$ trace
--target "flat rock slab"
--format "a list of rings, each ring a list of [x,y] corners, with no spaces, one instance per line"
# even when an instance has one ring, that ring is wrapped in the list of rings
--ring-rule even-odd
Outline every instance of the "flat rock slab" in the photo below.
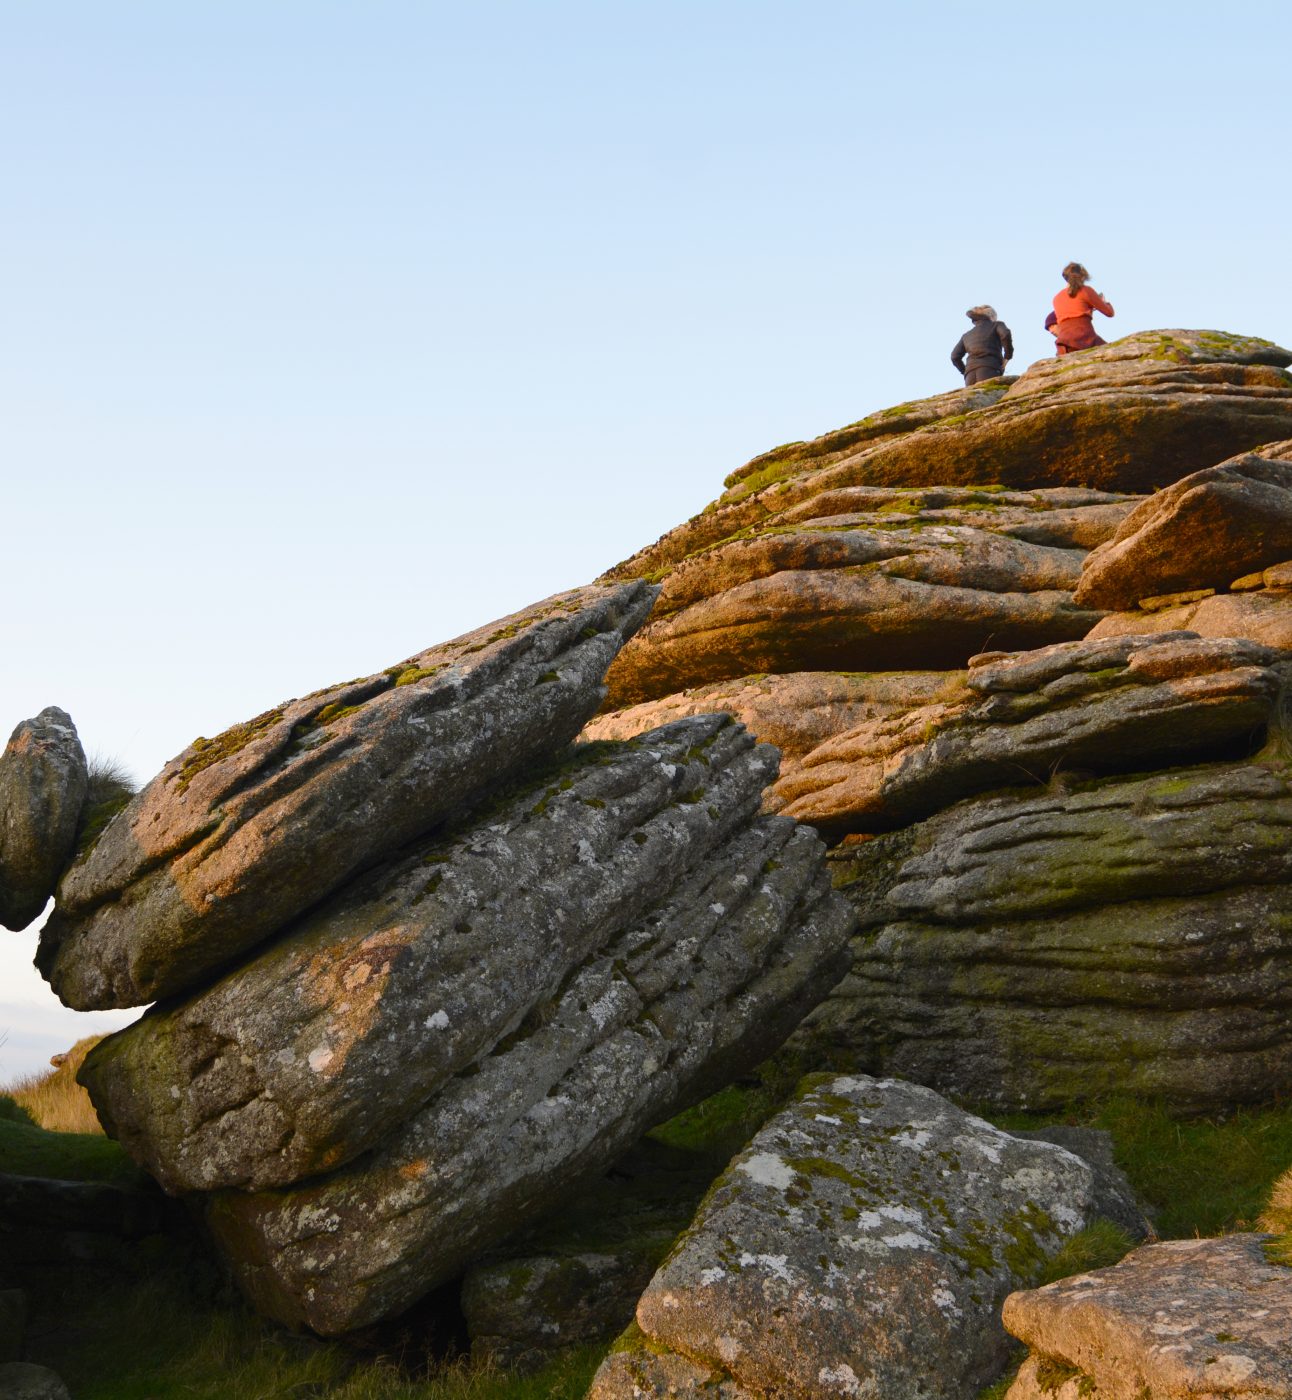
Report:
[[[1292,1090],[1292,787],[1280,763],[1208,764],[1139,776],[1070,783],[1041,792],[1008,792],[967,800],[904,832],[861,843],[839,865],[836,878],[858,909],[861,929],[853,941],[853,969],[804,1027],[804,1037],[851,1049],[867,1067],[910,1076],[971,1100],[1015,1108],[1051,1107],[1113,1090],[1159,1096],[1188,1111],[1215,1111]]]
[[[992,507],[984,507],[972,525],[870,526],[846,519],[774,526],[707,550],[679,564],[663,579],[661,597],[649,622],[616,660],[607,678],[611,705],[622,708],[694,686],[764,672],[955,668],[989,645],[1021,649],[1084,636],[1102,615],[1071,602],[1085,551],[1030,543],[991,530]]]
[[[526,764],[566,745],[594,712],[603,696],[602,679],[614,655],[647,615],[655,590],[639,584],[613,588],[596,586],[563,594],[371,676],[293,700],[211,740],[198,739],[138,794],[65,878],[42,938],[37,963],[65,1004],[81,1009],[130,1006],[189,991],[355,875],[424,833]]]
[[[1266,1260],[1261,1235],[1242,1234],[1216,1239],[1172,1241],[1144,1246],[1114,1267],[1070,1278],[1037,1290],[1012,1294],[1003,1305],[1005,1327],[1033,1350],[1008,1395],[1008,1400],[1167,1400],[1216,1400],[1221,1396],[1285,1400],[1292,1395],[1292,1269]]]
[[[16,727],[0,759],[0,924],[16,931],[25,927],[42,912],[73,854],[79,821],[88,788],[87,760],[70,715],[52,705]]]
[[[1102,347],[1036,363],[1017,379],[884,410],[814,442],[789,444],[757,459],[727,478],[727,491],[708,508],[611,571],[614,577],[651,577],[742,531],[765,529],[786,512],[808,509],[817,518],[830,512],[805,504],[835,491],[857,488],[1002,486],[1012,491],[1064,488],[1119,493],[1149,493],[1243,451],[1292,436],[1292,353],[1268,341],[1207,330],[1146,331]]]
[[[747,1071],[775,1050],[843,972],[852,911],[829,887],[819,837],[784,817],[756,817],[710,853],[697,869],[658,893],[658,902],[591,951],[508,1034],[488,1044],[381,1145],[330,1175],[275,1191],[223,1192],[209,1200],[208,1223],[235,1276],[254,1302],[272,1317],[332,1335],[399,1312],[504,1237],[529,1224],[577,1181],[603,1171],[647,1129]],[[427,1031],[442,1033],[441,1007],[437,993],[421,1009]],[[506,948],[497,953],[498,997],[506,998]],[[685,805],[707,806],[706,794]]]
[[[1019,1277],[1035,1276],[1066,1237],[1087,1225],[1095,1214],[1096,1172],[1060,1146],[1013,1138],[919,1086],[858,1076],[816,1075],[803,1082],[795,1101],[761,1130],[724,1173],[638,1303],[637,1318],[646,1346],[634,1348],[646,1394],[664,1393],[648,1379],[673,1365],[641,1354],[675,1353],[684,1373],[733,1384],[733,1395],[971,1397],[1002,1368],[1010,1346],[997,1317],[1000,1303]],[[635,1394],[631,1351],[626,1360],[611,1356],[592,1392],[607,1399]]]
[[[963,798],[998,787],[1048,783],[1056,772],[1073,769],[1090,774],[1150,769],[1260,746],[1278,706],[1285,654],[1242,640],[1205,640],[1188,633],[1066,643],[970,666],[957,696],[866,722],[819,745],[773,787],[775,808],[817,827],[830,837],[890,830],[929,816]]]
[[[1191,474],[1149,497],[1126,516],[1111,539],[1095,548],[1086,560],[1075,599],[1092,608],[1124,610],[1135,607],[1140,599],[1190,590],[1227,587],[1233,580],[1292,558],[1292,441],[1272,444]]]
[[[695,717],[625,743],[578,746],[571,760],[456,833],[359,879],[249,962],[183,1004],[156,1010],[94,1048],[80,1074],[106,1127],[171,1192],[286,1185],[334,1168],[373,1147],[555,996],[569,976],[754,818],[777,757],[724,714]]]

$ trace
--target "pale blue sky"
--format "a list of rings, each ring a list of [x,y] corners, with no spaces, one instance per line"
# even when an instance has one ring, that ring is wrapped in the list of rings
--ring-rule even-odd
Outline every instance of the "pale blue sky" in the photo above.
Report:
[[[1285,101],[1292,9],[1284,3],[1035,5],[771,3],[477,3],[0,0],[0,454],[3,508],[0,728],[55,702],[72,711],[88,747],[121,756],[143,780],[192,739],[330,681],[363,673],[597,573],[706,504],[726,472],[759,450],[958,383],[947,357],[969,304],[988,299],[1015,329],[1019,368],[1051,347],[1040,327],[1064,261],[1079,257],[1119,310],[1112,330],[1206,325],[1292,340]],[[27,972],[32,931],[0,936],[0,1079],[74,1033]]]

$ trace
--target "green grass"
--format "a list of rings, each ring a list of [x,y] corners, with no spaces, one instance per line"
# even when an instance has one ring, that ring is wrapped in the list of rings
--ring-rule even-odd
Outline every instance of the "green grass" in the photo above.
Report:
[[[0,1172],[21,1175],[58,1178],[80,1181],[138,1181],[140,1174],[118,1143],[100,1134],[49,1132],[29,1122],[18,1121],[6,1111],[0,1114]]]

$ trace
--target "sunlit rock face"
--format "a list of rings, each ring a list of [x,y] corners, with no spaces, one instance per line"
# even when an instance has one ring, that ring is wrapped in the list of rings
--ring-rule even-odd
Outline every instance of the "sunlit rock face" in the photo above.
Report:
[[[0,759],[0,924],[17,931],[27,926],[42,912],[73,852],[88,785],[86,757],[70,715],[52,705],[16,727]]]
[[[571,740],[602,700],[605,668],[651,607],[655,589],[636,583],[575,590],[426,651],[375,675],[287,702],[210,740],[200,738],[145,787],[63,879],[54,913],[44,928],[37,963],[59,996],[77,1009],[131,1006],[191,990],[363,870],[425,833],[507,776]]]
[[[1084,1396],[1121,1400],[1142,1396],[1201,1397],[1239,1395],[1285,1400],[1292,1395],[1292,1294],[1286,1266],[1266,1258],[1263,1235],[1240,1234],[1218,1239],[1168,1241],[1145,1246],[1111,1268],[1066,1279],[1038,1290],[1015,1293],[1004,1302],[1004,1325],[1032,1350],[1007,1394],[1007,1400],[1077,1400]]]
[[[1011,1345],[999,1320],[1000,1303],[1021,1279],[1034,1278],[1063,1241],[1110,1207],[1098,1169],[1058,1145],[1009,1136],[920,1086],[859,1076],[818,1075],[805,1080],[794,1102],[766,1125],[732,1162],[643,1294],[637,1309],[638,1332],[611,1353],[589,1393],[601,1400],[667,1394],[680,1381],[698,1392],[758,1396],[920,1395],[968,1400],[1001,1370]],[[1123,1227],[1143,1234],[1144,1223],[1132,1206],[1113,1207]]]

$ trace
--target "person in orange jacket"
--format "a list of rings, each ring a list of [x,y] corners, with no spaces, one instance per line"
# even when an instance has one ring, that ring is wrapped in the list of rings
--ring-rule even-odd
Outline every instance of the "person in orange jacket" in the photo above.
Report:
[[[1066,289],[1055,296],[1052,305],[1056,321],[1052,328],[1057,344],[1057,354],[1063,355],[1071,351],[1107,344],[1094,329],[1092,316],[1095,309],[1110,318],[1114,316],[1114,307],[1088,284],[1089,273],[1080,263],[1070,262],[1061,272],[1067,284]],[[1051,327],[1047,317],[1047,329]]]

